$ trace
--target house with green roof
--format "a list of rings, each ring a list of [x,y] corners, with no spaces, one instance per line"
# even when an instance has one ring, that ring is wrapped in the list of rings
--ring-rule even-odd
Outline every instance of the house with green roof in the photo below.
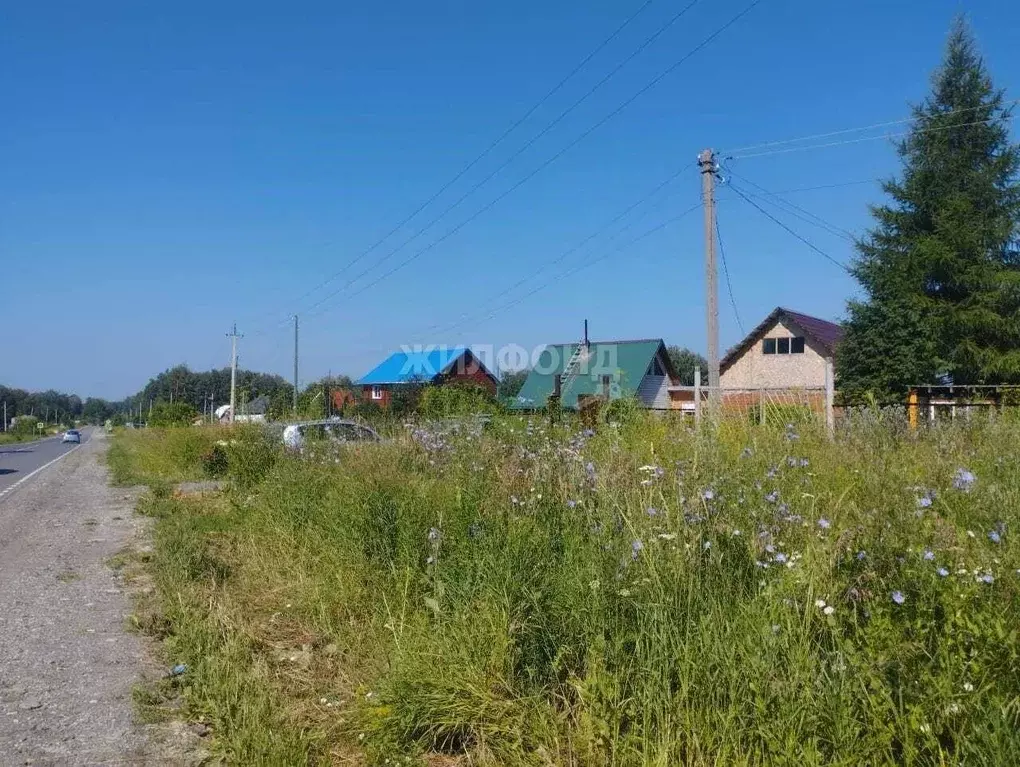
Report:
[[[670,409],[669,387],[679,383],[679,377],[674,369],[662,338],[618,341],[596,341],[546,346],[533,367],[511,407],[520,410],[545,408],[548,398],[555,392],[557,377],[560,382],[561,408],[575,410],[588,397],[601,396],[610,400],[632,397],[649,409]]]

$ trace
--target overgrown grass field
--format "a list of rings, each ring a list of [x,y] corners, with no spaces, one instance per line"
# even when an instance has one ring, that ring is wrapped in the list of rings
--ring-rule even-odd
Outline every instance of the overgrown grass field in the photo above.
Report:
[[[181,682],[188,716],[211,724],[215,748],[233,763],[402,763],[522,765],[835,764],[1019,764],[1020,756],[1020,546],[1015,539],[1020,498],[1020,425],[1004,422],[948,425],[913,434],[897,425],[866,418],[830,441],[809,425],[771,428],[732,423],[698,434],[681,425],[636,415],[594,434],[519,418],[497,418],[484,434],[423,426],[385,444],[285,457],[250,433],[239,437],[229,451],[231,490],[219,497],[194,499],[154,493],[141,508],[158,518],[153,565],[161,612],[146,624],[165,641],[168,662],[188,664]],[[185,429],[119,435],[110,461],[121,480],[198,476],[215,432]]]

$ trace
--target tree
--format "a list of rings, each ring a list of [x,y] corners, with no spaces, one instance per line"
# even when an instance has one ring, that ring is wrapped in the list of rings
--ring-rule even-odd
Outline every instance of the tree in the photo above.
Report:
[[[693,350],[675,345],[667,346],[667,353],[680,379],[681,385],[690,386],[694,385],[694,369],[701,369],[701,380],[703,385],[708,386],[708,369],[707,360],[701,355]]]
[[[198,414],[194,406],[188,403],[175,401],[174,403],[164,402],[155,403],[148,419],[148,425],[155,427],[189,426],[195,420]]]
[[[849,322],[837,355],[837,382],[843,394],[872,393],[882,398],[900,398],[909,385],[947,379],[957,384],[1020,382],[1020,254],[1016,248],[1020,216],[1020,187],[1017,183],[1020,149],[1009,141],[1010,114],[1002,91],[995,89],[964,20],[958,19],[951,30],[943,63],[934,75],[931,95],[915,110],[911,133],[898,145],[903,177],[882,184],[892,203],[872,208],[876,226],[857,245],[858,254],[851,271],[863,288],[865,299],[848,303]]]
[[[510,400],[515,399],[523,386],[529,372],[526,368],[522,370],[503,372],[499,385],[499,395],[504,400]]]

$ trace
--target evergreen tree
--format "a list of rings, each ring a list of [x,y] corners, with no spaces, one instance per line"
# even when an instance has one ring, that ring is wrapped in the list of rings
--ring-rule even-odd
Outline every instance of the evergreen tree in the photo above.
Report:
[[[880,396],[900,395],[910,384],[935,382],[944,377],[957,384],[1020,382],[1020,254],[1017,247],[1020,200],[1017,172],[1020,167],[1020,149],[1009,141],[1010,113],[1002,91],[995,89],[964,20],[954,22],[942,66],[934,74],[932,94],[915,110],[912,130],[898,148],[903,165],[902,178],[882,184],[892,203],[871,209],[877,225],[858,245],[858,257],[852,270],[867,295],[863,302],[850,301],[846,336],[839,347],[837,376],[845,395],[870,391]]]

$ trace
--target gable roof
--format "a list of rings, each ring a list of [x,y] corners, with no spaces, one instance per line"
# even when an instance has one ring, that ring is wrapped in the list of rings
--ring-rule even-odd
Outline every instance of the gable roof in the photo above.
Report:
[[[779,321],[784,321],[803,331],[804,335],[822,347],[830,356],[834,355],[836,347],[843,336],[844,330],[842,325],[781,307],[777,307],[740,342],[729,350],[720,361],[720,372],[725,371],[751,346],[755,344],[765,333]]]
[[[579,396],[600,394],[602,390],[602,375],[609,375],[618,386],[622,397],[635,395],[653,358],[660,351],[668,375],[674,380],[678,378],[661,339],[645,339],[641,340],[589,342],[590,366],[587,372],[580,372],[566,384],[561,392],[561,406],[566,409],[577,409]],[[544,407],[548,398],[554,391],[554,378],[562,374],[567,363],[580,343],[547,345],[528,375],[515,401],[511,404],[511,408],[528,409]],[[602,367],[611,364],[612,368]]]
[[[432,346],[411,350],[403,350],[394,353],[356,382],[359,385],[378,385],[429,382],[453,368],[462,358],[467,357],[465,363],[475,361],[483,372],[495,381],[495,377],[473,353],[466,346]]]
[[[270,398],[265,395],[261,395],[245,403],[242,403],[241,410],[242,413],[263,415],[267,413],[270,405]]]

